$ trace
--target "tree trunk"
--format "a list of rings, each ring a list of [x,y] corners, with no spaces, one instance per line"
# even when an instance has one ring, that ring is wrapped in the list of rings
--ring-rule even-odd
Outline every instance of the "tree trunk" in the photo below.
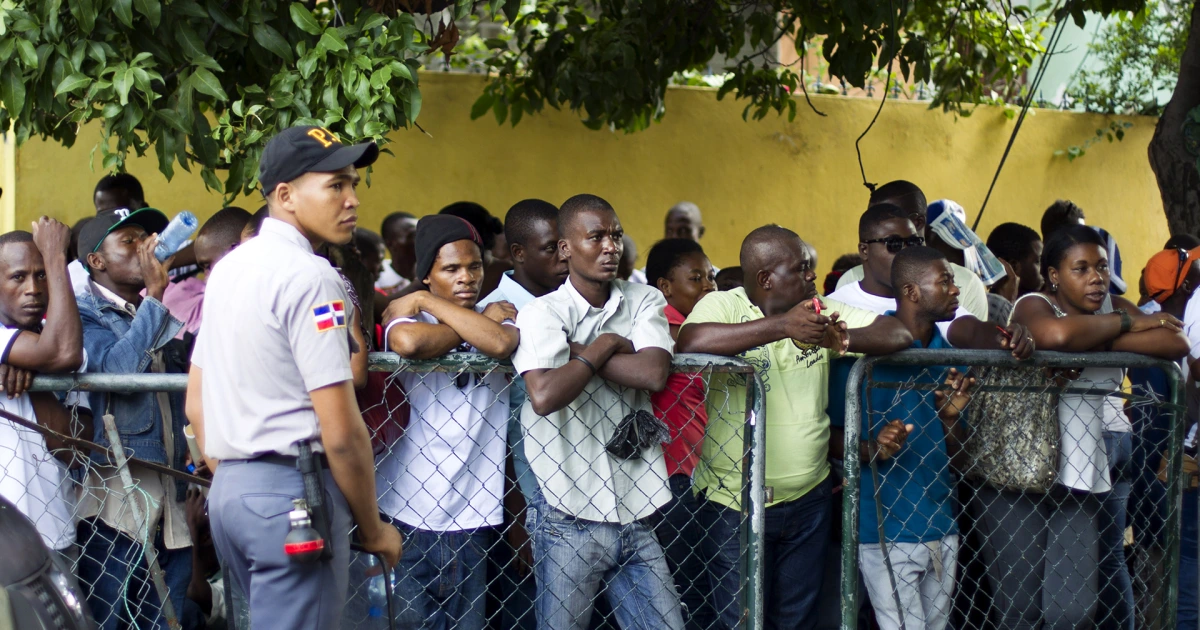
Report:
[[[1183,125],[1190,111],[1200,105],[1200,0],[1193,5],[1187,43],[1182,56],[1177,85],[1157,125],[1148,149],[1149,161],[1158,183],[1170,232],[1174,234],[1185,233],[1200,236],[1200,173],[1197,169],[1197,158],[1186,151],[1183,139]]]

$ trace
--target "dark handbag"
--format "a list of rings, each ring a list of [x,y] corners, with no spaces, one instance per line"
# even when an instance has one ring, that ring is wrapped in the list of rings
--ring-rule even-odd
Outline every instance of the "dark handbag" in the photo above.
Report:
[[[651,413],[643,409],[639,409],[628,414],[619,422],[612,435],[605,445],[608,452],[615,457],[622,459],[637,459],[641,458],[642,451],[655,445],[670,441],[670,432],[667,426]]]

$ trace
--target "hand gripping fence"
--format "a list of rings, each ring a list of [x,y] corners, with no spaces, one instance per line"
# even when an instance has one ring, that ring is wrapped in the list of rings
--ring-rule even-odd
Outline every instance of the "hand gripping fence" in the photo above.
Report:
[[[451,628],[534,628],[534,606],[544,603],[558,619],[569,612],[583,628],[618,628],[637,617],[641,623],[673,606],[680,610],[687,628],[764,627],[762,534],[765,521],[764,406],[762,382],[749,365],[732,358],[704,355],[678,355],[671,366],[677,389],[654,402],[655,411],[703,409],[708,398],[709,426],[722,422],[732,428],[719,443],[703,430],[690,436],[701,456],[692,458],[697,477],[718,457],[733,467],[733,475],[721,478],[736,499],[723,524],[709,517],[704,498],[663,474],[662,459],[691,456],[647,451],[645,461],[620,470],[642,472],[624,479],[615,467],[612,481],[636,505],[666,497],[670,502],[648,516],[603,527],[554,509],[540,491],[535,502],[525,501],[513,469],[511,441],[523,432],[509,408],[514,387],[511,365],[464,353],[430,361],[406,361],[391,353],[373,353],[369,367],[383,385],[360,395],[360,405],[373,436],[381,512],[400,528],[405,537],[404,556],[392,575],[385,577],[377,560],[352,545],[349,589],[341,628],[411,628],[444,619]],[[110,430],[111,449],[56,433],[15,417],[0,416],[0,420],[27,432],[23,440],[46,435],[76,449],[67,490],[72,497],[69,519],[80,534],[61,556],[85,611],[100,610],[97,626],[180,628],[197,614],[189,600],[178,610],[166,585],[175,559],[191,549],[171,549],[166,500],[174,500],[173,478],[206,488],[207,480],[146,464]],[[36,376],[32,391],[183,392],[186,374]],[[559,464],[578,473],[585,507],[603,510],[603,484],[589,486],[595,476],[577,461],[597,445],[568,427],[563,432],[580,440]],[[224,616],[229,628],[249,628],[246,601],[227,580],[211,577],[213,616]],[[527,459],[537,471],[554,447],[525,434]],[[633,409],[604,400],[605,406],[588,420],[614,424]],[[712,397],[735,385],[745,389],[745,407],[728,402],[713,406]],[[716,553],[711,528],[721,526],[726,562],[708,562]],[[173,492],[159,495],[160,486],[144,486],[149,473],[162,474]],[[132,525],[127,535],[101,526],[101,516]],[[702,388],[698,400],[673,396],[689,385]],[[450,594],[448,605],[434,605],[426,593]],[[87,497],[99,494],[112,505],[102,511]],[[97,465],[87,453],[107,453],[110,465]],[[598,405],[594,388],[590,385],[583,397]],[[108,598],[99,609],[88,604],[100,597]],[[0,443],[0,463],[11,449]],[[591,610],[591,626],[581,616]],[[596,581],[577,579],[591,573]],[[583,424],[573,416],[566,424]],[[90,439],[91,426],[80,434]]]
[[[858,361],[850,372],[846,389],[841,628],[850,630],[872,615],[882,628],[1114,627],[1173,628],[1179,596],[1180,522],[1182,500],[1196,502],[1195,492],[1183,493],[1183,439],[1185,420],[1180,369],[1175,363],[1126,353],[1071,354],[1040,352],[1024,363],[998,351],[913,350]],[[871,442],[896,421],[911,427],[901,448],[891,455]],[[951,367],[976,379],[969,398],[947,395]],[[862,441],[868,441],[865,461],[858,456]]]

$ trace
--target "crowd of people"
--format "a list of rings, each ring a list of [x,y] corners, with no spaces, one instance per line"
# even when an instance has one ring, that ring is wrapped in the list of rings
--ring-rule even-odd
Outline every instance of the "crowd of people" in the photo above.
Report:
[[[840,460],[854,456],[877,470],[861,477],[858,539],[865,622],[886,629],[966,627],[960,607],[968,547],[980,560],[995,626],[1134,628],[1134,593],[1123,547],[1140,487],[1133,465],[1134,425],[1120,399],[1099,393],[1063,394],[1057,405],[1061,453],[1053,487],[1041,495],[967,482],[970,407],[978,374],[967,366],[876,368],[876,380],[932,386],[868,391],[870,412],[846,419],[846,379],[855,357],[918,348],[998,350],[1026,360],[1036,350],[1134,352],[1190,365],[1200,354],[1200,239],[1178,234],[1144,266],[1137,303],[1128,301],[1115,240],[1066,200],[1048,207],[1039,230],[1014,223],[999,224],[984,241],[968,229],[964,209],[949,200],[929,203],[919,186],[899,180],[877,188],[858,219],[858,252],[840,257],[819,286],[816,247],[785,226],[765,225],[748,231],[736,267],[715,268],[701,247],[705,232],[700,207],[681,201],[665,215],[663,238],[648,248],[643,269],[615,208],[595,195],[579,194],[558,205],[534,198],[516,202],[499,220],[479,204],[459,201],[429,216],[390,213],[377,233],[356,225],[358,172],[378,154],[300,127],[287,148],[269,144],[260,175],[267,204],[253,213],[232,206],[216,212],[178,254],[160,261],[153,252],[168,221],[130,174],[104,176],[94,190],[95,215],[69,228],[50,217],[0,237],[1,409],[107,448],[114,433],[133,456],[131,493],[105,449],[84,452],[0,418],[0,493],[31,519],[101,628],[166,627],[139,541],[151,540],[173,607],[187,629],[226,624],[226,582],[245,598],[253,627],[547,628],[735,628],[742,623],[746,379],[740,374],[671,372],[673,354],[704,353],[741,358],[758,371],[766,390],[764,614],[768,628],[821,628],[838,603],[820,596],[839,552]],[[295,466],[311,442],[326,468],[328,558],[302,568],[281,549],[305,490]],[[29,393],[31,374],[75,372],[189,374],[188,393]],[[515,372],[369,372],[366,355],[378,349],[415,361],[468,352],[511,363]],[[351,523],[361,544],[394,567],[394,612],[366,600],[362,582],[389,569],[372,560],[348,560]],[[1195,497],[1185,505],[1180,624],[1196,617]],[[1058,376],[1108,393],[1155,378],[1112,367]],[[216,478],[208,494],[145,463]],[[860,427],[857,452],[845,452],[845,423]],[[313,167],[346,148],[358,151],[334,168]]]

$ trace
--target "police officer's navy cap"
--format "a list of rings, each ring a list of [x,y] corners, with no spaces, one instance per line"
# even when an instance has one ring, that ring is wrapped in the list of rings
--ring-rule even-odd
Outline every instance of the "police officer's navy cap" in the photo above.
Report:
[[[263,152],[259,167],[259,179],[264,195],[272,193],[279,184],[289,182],[309,172],[334,172],[351,165],[361,169],[375,162],[379,154],[378,146],[370,141],[352,145],[344,145],[335,134],[324,128],[312,126],[296,126],[284,130],[269,141]]]
[[[78,241],[79,259],[86,264],[87,254],[96,252],[107,236],[114,231],[129,226],[141,226],[147,234],[161,234],[170,222],[165,214],[155,208],[143,208],[133,212],[125,207],[101,213],[88,221],[81,230]]]

